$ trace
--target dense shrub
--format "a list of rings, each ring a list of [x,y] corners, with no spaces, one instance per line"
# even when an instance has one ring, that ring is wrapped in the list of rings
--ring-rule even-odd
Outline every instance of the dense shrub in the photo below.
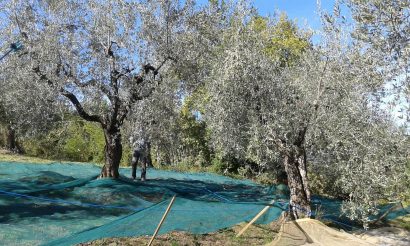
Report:
[[[104,163],[104,148],[105,144],[104,135],[101,129],[97,124],[76,119],[54,128],[46,134],[32,138],[23,139],[22,143],[24,150],[27,155],[64,161],[74,161],[83,162]],[[131,150],[128,144],[124,143],[122,160],[121,165],[129,165],[131,157]]]

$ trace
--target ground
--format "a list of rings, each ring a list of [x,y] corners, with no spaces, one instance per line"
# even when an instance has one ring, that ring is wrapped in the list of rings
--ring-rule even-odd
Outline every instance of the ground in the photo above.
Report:
[[[406,246],[410,245],[410,231],[401,228],[393,227],[380,227],[382,228],[373,229],[363,233],[359,235],[357,235],[358,237],[376,245],[383,245],[402,246]],[[410,216],[406,216],[408,221],[410,221]]]
[[[221,230],[217,232],[203,235],[194,235],[183,232],[174,232],[163,235],[157,237],[152,245],[163,246],[235,246],[265,245],[273,241],[279,231],[280,225],[275,222],[269,225],[252,225],[241,237],[237,238],[236,234],[247,224],[243,223],[232,228]],[[359,230],[352,234],[374,245],[393,246],[405,246],[410,245],[410,231],[399,227],[393,227],[400,221],[410,221],[410,214],[390,222],[391,227],[384,227],[372,229],[368,231]],[[108,238],[82,244],[78,246],[122,246],[147,245],[151,237],[147,236],[144,237],[116,238]]]
[[[18,154],[14,154],[7,150],[1,149],[0,147],[0,161],[5,162],[21,162],[40,163],[50,163],[54,162],[52,160],[48,160],[35,157],[31,157]]]
[[[232,228],[221,230],[217,232],[203,235],[194,235],[183,232],[174,232],[156,237],[153,245],[170,246],[189,246],[193,245],[214,246],[239,246],[244,245],[248,246],[253,245],[265,245],[273,240],[279,228],[273,224],[269,225],[261,225],[251,226],[241,237],[237,238],[236,234],[247,224],[243,223]],[[147,245],[150,239],[150,235],[145,237],[125,238],[112,238],[99,240],[79,245],[83,246],[121,246]]]

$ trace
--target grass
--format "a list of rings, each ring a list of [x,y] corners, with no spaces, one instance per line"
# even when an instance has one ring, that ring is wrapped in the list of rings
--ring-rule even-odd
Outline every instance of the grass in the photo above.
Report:
[[[71,163],[82,163],[80,162],[66,161],[56,160],[52,160],[36,157],[35,157],[24,155],[13,153],[7,150],[1,149],[0,150],[0,162],[19,162],[37,164],[49,164],[58,162]],[[96,163],[92,163],[96,165],[102,166],[102,164]]]
[[[407,230],[410,231],[410,214],[407,215],[403,216],[402,216],[388,222],[388,224],[389,226],[402,228]]]
[[[190,245],[217,246],[235,246],[266,245],[273,241],[277,235],[280,227],[280,221],[274,222],[269,225],[252,225],[241,237],[237,238],[236,235],[247,223],[242,223],[231,228],[218,231],[218,232],[201,235],[195,235],[184,232],[173,232],[156,237],[153,244],[157,246],[186,246]],[[151,237],[149,236],[143,236],[140,237],[108,238],[85,243],[78,245],[81,246],[118,246],[147,245]],[[406,227],[406,223],[410,222],[410,215],[408,215],[392,222],[390,226],[403,228],[409,230]],[[403,236],[393,232],[386,236],[388,238],[393,237],[402,240],[407,240],[407,234]]]
[[[55,162],[55,161],[45,159],[34,157],[26,156],[18,154],[15,154],[11,152],[6,150],[0,149],[0,161],[5,162],[27,162],[32,163],[47,164]]]
[[[155,238],[153,245],[170,246],[200,245],[209,246],[237,246],[264,245],[272,241],[277,233],[276,229],[272,226],[268,225],[252,225],[241,237],[237,238],[236,235],[246,224],[242,223],[231,228],[218,231],[218,232],[201,235],[195,235],[184,232],[172,232]],[[142,237],[116,238],[110,238],[98,240],[91,242],[80,244],[82,246],[109,246],[119,245],[123,246],[140,245],[147,245],[150,239],[150,236],[144,236]]]

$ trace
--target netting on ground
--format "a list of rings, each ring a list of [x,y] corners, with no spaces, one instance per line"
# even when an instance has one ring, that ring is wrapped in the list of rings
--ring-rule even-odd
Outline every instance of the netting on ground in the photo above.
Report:
[[[107,237],[117,237],[151,235],[155,229],[173,195],[178,196],[159,234],[173,231],[186,231],[197,234],[213,232],[249,220],[274,198],[276,203],[256,223],[269,223],[278,218],[283,210],[287,209],[288,192],[286,187],[280,186],[264,187],[247,180],[236,180],[222,176],[204,173],[182,173],[149,169],[147,182],[129,180],[130,168],[124,168],[119,171],[123,178],[118,180],[106,179],[95,179],[101,168],[90,164],[70,164],[64,163],[44,164],[0,163],[0,245],[71,245]],[[324,214],[343,223],[340,217],[340,202],[323,198],[315,197],[314,204],[319,204]]]

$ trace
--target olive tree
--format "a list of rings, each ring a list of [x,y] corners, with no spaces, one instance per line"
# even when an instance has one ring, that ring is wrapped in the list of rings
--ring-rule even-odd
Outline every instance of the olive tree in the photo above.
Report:
[[[219,43],[219,36],[224,27],[222,20],[230,9],[232,8],[232,4],[220,4],[215,1],[210,1],[208,5],[204,6],[194,13],[188,23],[193,29],[183,36],[179,37],[180,46],[183,50],[183,52],[176,50],[174,57],[178,56],[177,66],[171,67],[166,74],[162,73],[162,80],[167,81],[166,85],[162,84],[153,92],[153,96],[143,101],[136,102],[128,119],[126,136],[131,140],[131,145],[135,141],[144,136],[149,138],[152,146],[152,156],[158,164],[174,164],[181,160],[182,136],[182,131],[180,119],[181,111],[189,99],[203,89],[206,81],[208,72],[214,57],[215,48]]]
[[[370,215],[378,215],[380,202],[397,203],[404,199],[404,194],[408,188],[406,184],[406,165],[409,152],[407,148],[408,141],[402,131],[396,128],[395,124],[387,114],[380,114],[380,110],[369,110],[367,102],[361,104],[357,103],[359,95],[351,95],[342,101],[344,105],[333,105],[328,109],[339,113],[317,120],[321,127],[313,130],[311,146],[307,149],[310,154],[310,171],[315,174],[323,185],[328,189],[327,193],[343,199],[342,211],[350,218],[359,220],[366,228],[370,222]]]
[[[1,11],[7,20],[7,25],[0,25],[1,38],[7,40],[20,39],[25,48],[20,54],[7,60],[8,74],[15,77],[13,81],[17,83],[22,80],[41,85],[58,99],[65,98],[84,120],[100,123],[105,137],[105,164],[99,177],[118,177],[119,164],[122,157],[121,128],[128,116],[133,105],[152,96],[158,86],[167,86],[166,76],[175,68],[183,67],[186,62],[200,60],[198,54],[188,49],[196,41],[201,46],[201,35],[197,32],[202,24],[195,18],[199,15],[193,1],[164,0],[154,1],[34,1],[8,0],[1,3]]]
[[[307,103],[300,103],[301,100],[296,93],[296,87],[287,81],[281,81],[278,77],[282,69],[279,62],[272,59],[266,51],[266,45],[260,37],[258,31],[248,22],[253,19],[253,11],[248,7],[246,2],[242,2],[237,7],[234,13],[228,21],[229,23],[221,42],[223,47],[213,61],[214,65],[207,84],[210,97],[206,118],[212,130],[214,143],[228,153],[235,153],[238,158],[245,158],[248,149],[256,144],[265,154],[266,158],[271,158],[276,151],[280,151],[288,177],[288,182],[291,192],[292,215],[296,218],[310,214],[310,192],[307,182],[306,156],[304,147],[306,130],[305,123],[308,117],[304,113],[311,105]]]
[[[383,85],[373,92],[372,103],[373,110],[372,115],[377,115],[378,124],[372,128],[378,129],[367,140],[362,137],[370,130],[358,131],[349,137],[354,137],[353,142],[359,142],[357,148],[349,150],[362,157],[361,165],[347,165],[344,174],[350,174],[348,179],[338,179],[338,188],[345,190],[351,190],[349,199],[344,208],[354,218],[359,218],[367,224],[369,214],[377,212],[375,205],[380,199],[396,202],[402,199],[401,195],[408,189],[408,172],[404,170],[409,157],[408,140],[410,113],[410,22],[410,1],[404,0],[381,1],[377,0],[362,1],[358,0],[342,0],[336,2],[333,16],[327,14],[326,23],[335,26],[336,22],[341,22],[344,28],[350,28],[343,15],[352,16],[351,37],[355,43],[361,43],[362,51],[380,61],[377,68],[382,73]],[[391,126],[397,125],[401,126],[402,132]],[[363,165],[363,164],[372,160],[372,165]],[[391,122],[391,116],[394,116],[395,120]],[[362,122],[368,121],[363,118]],[[340,174],[339,178],[345,176]],[[387,109],[388,113],[382,109]],[[362,152],[366,148],[366,153]]]
[[[37,84],[34,84],[29,81],[12,82],[13,78],[7,77],[2,73],[0,84],[0,124],[7,129],[5,129],[6,141],[6,146],[10,151],[19,152],[23,151],[19,145],[17,140],[17,136],[24,138],[36,135],[50,128],[50,125],[59,118],[61,107],[61,103],[53,98],[52,94]]]
[[[332,166],[327,170],[332,173],[339,164],[345,178],[351,173],[345,161],[337,158],[320,162],[319,149],[335,157],[346,151],[344,147],[331,149],[323,139],[331,140],[333,144],[362,131],[362,141],[370,142],[379,135],[380,127],[372,127],[379,122],[371,118],[371,101],[373,94],[384,82],[379,70],[380,61],[369,53],[363,53],[364,47],[350,39],[348,33],[333,26],[326,27],[320,46],[308,47],[291,66],[284,66],[280,59],[272,59],[258,30],[249,24],[254,16],[252,9],[247,7],[246,3],[239,5],[231,18],[227,20],[229,24],[222,38],[223,47],[215,57],[207,85],[210,96],[206,119],[212,130],[214,143],[227,152],[235,153],[239,157],[245,157],[248,149],[258,147],[269,164],[275,158],[275,154],[279,153],[287,174],[290,191],[290,213],[293,218],[311,216],[311,194],[308,178],[308,162]],[[403,169],[403,152],[385,149],[378,157],[377,162],[367,157],[375,155],[376,149],[372,144],[354,159],[348,158],[350,165],[365,163],[366,168],[360,170],[372,177],[368,167],[376,163],[379,171],[383,158],[389,156],[387,166],[392,167],[391,177],[396,177]],[[351,186],[346,186],[346,190],[354,194],[356,201],[365,194],[362,190],[358,196],[354,193]],[[360,140],[349,146],[359,151]],[[343,131],[337,131],[339,126],[344,126]],[[397,162],[394,157],[397,153],[399,157]],[[355,118],[356,114],[366,116]],[[382,137],[390,137],[387,133]],[[366,120],[366,124],[359,123]],[[344,115],[349,116],[347,121]],[[335,122],[326,121],[331,119]]]

